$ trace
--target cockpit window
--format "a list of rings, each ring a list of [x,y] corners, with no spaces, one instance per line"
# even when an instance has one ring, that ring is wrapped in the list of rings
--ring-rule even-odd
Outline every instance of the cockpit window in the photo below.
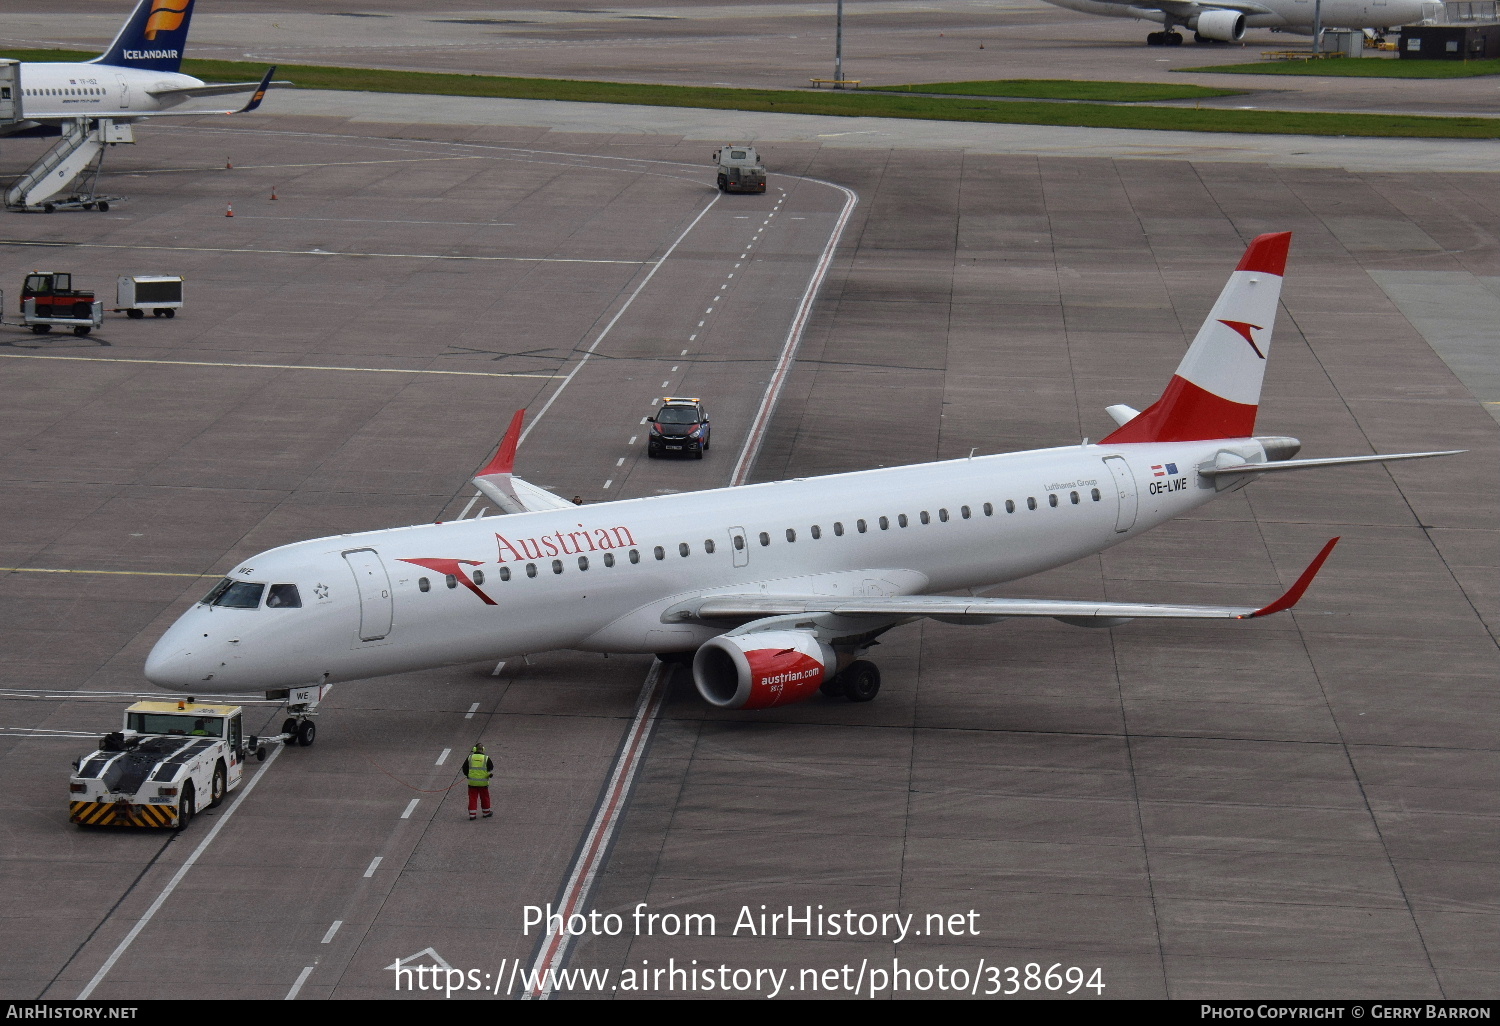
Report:
[[[266,585],[259,583],[240,582],[225,580],[222,590],[218,589],[210,596],[212,600],[211,604],[219,607],[253,609],[259,606]]]
[[[269,608],[301,608],[300,596],[296,584],[275,584],[270,586],[265,605]]]

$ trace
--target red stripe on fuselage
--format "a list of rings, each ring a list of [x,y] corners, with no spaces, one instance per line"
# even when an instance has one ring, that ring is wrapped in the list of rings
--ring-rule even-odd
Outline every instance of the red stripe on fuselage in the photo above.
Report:
[[[1101,440],[1103,444],[1150,442],[1193,441],[1207,439],[1248,437],[1253,435],[1258,406],[1233,402],[1216,395],[1175,374],[1159,400],[1140,414]]]

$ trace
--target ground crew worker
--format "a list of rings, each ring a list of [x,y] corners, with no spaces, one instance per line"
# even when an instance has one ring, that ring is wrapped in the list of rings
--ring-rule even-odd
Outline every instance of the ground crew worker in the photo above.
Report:
[[[483,816],[488,819],[492,814],[488,786],[489,781],[494,771],[493,761],[486,755],[483,743],[475,743],[467,762],[468,801],[469,817],[471,821],[476,820],[478,810],[482,807]]]

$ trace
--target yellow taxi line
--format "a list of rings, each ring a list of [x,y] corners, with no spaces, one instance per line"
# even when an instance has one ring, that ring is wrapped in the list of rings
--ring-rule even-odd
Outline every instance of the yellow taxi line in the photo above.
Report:
[[[559,375],[512,372],[479,372],[431,369],[376,368],[336,366],[267,364],[234,362],[115,358],[11,353],[0,353],[0,357],[11,358],[89,362],[102,362],[237,368],[373,373],[414,374],[457,376],[476,376],[498,378],[525,378],[552,379]]]

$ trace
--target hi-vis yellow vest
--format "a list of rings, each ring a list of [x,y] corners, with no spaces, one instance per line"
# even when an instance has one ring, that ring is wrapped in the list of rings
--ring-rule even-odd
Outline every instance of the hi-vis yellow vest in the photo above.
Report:
[[[467,778],[469,786],[487,786],[491,776],[487,767],[488,759],[487,755],[483,753],[472,753],[468,761]]]

